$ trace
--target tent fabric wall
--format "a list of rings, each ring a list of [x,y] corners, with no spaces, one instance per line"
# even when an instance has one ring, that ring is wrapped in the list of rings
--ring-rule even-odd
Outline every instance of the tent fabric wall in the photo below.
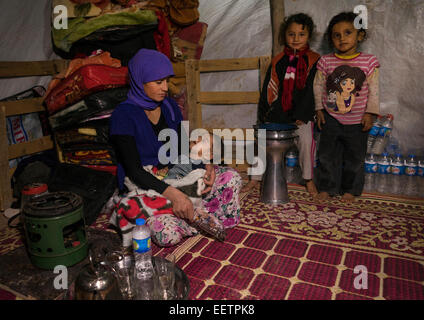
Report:
[[[381,110],[383,114],[392,113],[395,117],[394,135],[399,141],[405,153],[411,150],[422,150],[424,145],[423,114],[424,100],[422,93],[424,62],[424,0],[284,0],[286,15],[301,12],[311,14],[317,26],[317,33],[312,47],[321,53],[327,53],[328,49],[322,42],[322,36],[331,17],[344,10],[352,10],[357,4],[365,4],[369,12],[369,39],[364,43],[363,50],[377,55],[381,63]],[[271,55],[272,47],[271,22],[269,0],[199,0],[200,21],[208,23],[208,32],[203,52],[202,59],[215,59],[249,57]],[[22,0],[16,1],[0,0],[0,22],[1,38],[0,61],[23,61],[46,60],[58,58],[53,52],[51,41],[51,0]],[[250,128],[256,122],[256,105],[230,107],[226,106],[206,106],[203,114],[206,126]],[[218,75],[202,74],[201,79],[202,90],[211,91],[215,90],[244,91],[257,90],[259,78],[257,72],[250,71]],[[14,80],[0,79],[0,99],[24,90],[35,85],[47,85],[50,77],[33,77]]]
[[[51,0],[22,0],[16,1],[0,0],[0,24],[1,38],[0,61],[38,61],[56,59],[60,58],[53,51],[52,47],[51,32]],[[51,77],[29,77],[13,79],[0,79],[0,99],[7,97],[30,88],[36,85],[40,85],[47,87]]]
[[[201,20],[208,24],[208,34],[206,38],[202,59],[218,59],[251,57],[271,55],[272,47],[272,37],[270,9],[269,1],[259,0],[240,0],[236,1],[226,0],[200,1],[199,9]],[[203,123],[206,127],[229,128],[251,128],[256,122],[257,105],[222,106],[218,105],[203,105]],[[201,91],[257,91],[259,84],[259,75],[257,71],[239,71],[233,72],[206,74],[201,74]]]
[[[424,98],[422,94],[424,73],[424,0],[368,0],[364,1],[350,0],[284,0],[286,16],[296,13],[303,12],[312,16],[317,28],[311,47],[323,55],[330,51],[323,39],[323,35],[331,18],[342,11],[350,11],[360,4],[367,6],[369,22],[369,38],[363,45],[362,50],[377,55],[381,64],[381,114],[392,113],[395,117],[395,126],[393,134],[405,154],[412,151],[424,157],[424,130],[422,129],[424,121]],[[206,0],[200,2],[199,10],[201,19],[210,25],[202,59],[216,59],[238,57],[251,57],[257,55],[272,55],[271,20],[268,1],[260,0],[244,0],[234,1]],[[205,106],[204,116],[206,125],[213,125],[231,127],[238,126],[247,128],[256,122],[256,106],[236,106],[230,111],[228,106]],[[201,84],[207,91],[220,90],[249,90],[258,83],[255,74],[245,72],[228,75],[202,75]],[[225,119],[221,116],[225,113]]]

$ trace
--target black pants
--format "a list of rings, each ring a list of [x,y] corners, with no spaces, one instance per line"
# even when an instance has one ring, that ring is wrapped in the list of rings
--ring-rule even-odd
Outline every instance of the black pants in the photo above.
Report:
[[[362,194],[364,183],[364,164],[366,155],[368,132],[362,132],[363,127],[362,124],[356,125],[343,125],[324,111],[326,124],[323,125],[321,135],[318,155],[320,162],[320,166],[318,169],[318,183],[317,187],[320,192],[326,192],[333,196],[348,193],[358,197]]]

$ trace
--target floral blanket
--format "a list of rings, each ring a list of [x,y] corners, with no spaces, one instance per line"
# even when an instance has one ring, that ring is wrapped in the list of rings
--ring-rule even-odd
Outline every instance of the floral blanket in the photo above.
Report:
[[[195,221],[194,226],[191,226],[185,221],[175,216],[172,209],[172,205],[170,201],[158,193],[152,190],[143,190],[137,187],[129,178],[125,177],[125,184],[130,191],[125,197],[116,200],[117,203],[111,217],[110,222],[119,228],[121,232],[123,240],[123,246],[127,247],[131,245],[131,232],[134,227],[136,218],[144,218],[151,231],[152,240],[159,246],[172,246],[177,244],[185,237],[192,236],[198,234],[198,230],[194,227],[200,225],[202,230],[207,232],[209,230],[219,233],[220,235],[224,234],[224,227],[220,221],[214,216],[209,214],[202,202],[201,193],[205,188],[203,178],[205,171],[204,169],[196,169],[181,179],[164,179],[165,182],[177,188],[186,187],[190,185],[194,185],[195,195],[189,194],[195,210]],[[151,167],[146,170],[152,171]]]

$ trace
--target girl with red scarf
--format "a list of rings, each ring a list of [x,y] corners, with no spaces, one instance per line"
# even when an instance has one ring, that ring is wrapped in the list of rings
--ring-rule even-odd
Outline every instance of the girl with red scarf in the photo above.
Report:
[[[285,45],[285,50],[274,58],[265,78],[258,107],[258,125],[268,123],[296,124],[298,128],[297,133],[299,137],[298,145],[300,165],[302,170],[302,176],[305,181],[307,190],[310,194],[314,195],[318,193],[313,180],[314,161],[316,144],[313,138],[315,107],[313,88],[313,83],[316,71],[316,64],[321,55],[310,50],[309,44],[314,28],[314,23],[308,15],[300,13],[286,18],[281,26],[279,37],[280,43]],[[252,176],[250,182],[242,189],[244,193],[258,184],[262,176]]]

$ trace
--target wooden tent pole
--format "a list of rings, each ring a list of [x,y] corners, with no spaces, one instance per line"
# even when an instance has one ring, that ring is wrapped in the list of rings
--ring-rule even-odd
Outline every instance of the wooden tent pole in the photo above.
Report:
[[[279,32],[280,26],[284,19],[285,15],[284,0],[269,0],[270,2],[271,19],[272,29],[272,40],[273,38],[272,55],[273,57],[280,53],[283,49],[283,46],[279,44],[278,38],[279,36]]]

